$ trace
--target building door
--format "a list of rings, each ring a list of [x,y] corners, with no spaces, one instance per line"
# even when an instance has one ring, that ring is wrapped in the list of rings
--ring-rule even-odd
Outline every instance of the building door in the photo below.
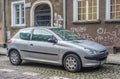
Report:
[[[49,5],[47,4],[42,4],[38,6],[35,8],[35,10],[34,17],[35,15],[34,20],[34,25],[37,26],[51,26],[51,9]]]

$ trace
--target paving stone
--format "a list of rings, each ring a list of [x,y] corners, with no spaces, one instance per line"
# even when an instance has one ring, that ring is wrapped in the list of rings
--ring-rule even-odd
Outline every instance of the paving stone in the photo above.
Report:
[[[76,73],[67,72],[63,67],[59,66],[49,65],[37,63],[29,62],[25,62],[19,66],[13,66],[10,62],[8,58],[9,57],[4,56],[0,56],[0,79],[120,79],[120,67],[119,65],[115,65],[107,64],[104,65],[100,68],[83,68],[80,72]]]

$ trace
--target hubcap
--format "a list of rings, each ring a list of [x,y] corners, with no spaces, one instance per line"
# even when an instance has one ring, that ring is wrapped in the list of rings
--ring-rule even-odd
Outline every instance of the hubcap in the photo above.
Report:
[[[68,57],[66,60],[66,67],[70,70],[72,70],[76,69],[77,65],[77,60],[76,59],[72,57]]]
[[[18,54],[14,51],[10,56],[11,62],[13,63],[17,63],[19,59]]]

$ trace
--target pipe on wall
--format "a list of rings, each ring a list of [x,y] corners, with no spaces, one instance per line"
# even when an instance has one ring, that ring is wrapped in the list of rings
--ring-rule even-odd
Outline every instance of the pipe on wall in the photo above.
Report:
[[[6,47],[6,42],[7,40],[6,35],[7,37],[6,33],[5,22],[5,0],[2,0],[2,26],[3,38],[3,47]]]
[[[66,0],[63,0],[63,19],[64,17],[63,24],[63,28],[66,29]]]

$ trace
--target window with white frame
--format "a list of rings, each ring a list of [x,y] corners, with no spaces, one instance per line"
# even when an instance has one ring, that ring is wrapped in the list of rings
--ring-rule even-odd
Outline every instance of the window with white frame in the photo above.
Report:
[[[74,2],[73,1],[74,5],[73,3],[74,7],[73,6],[74,10],[73,14],[74,13],[73,19],[74,17],[74,21],[89,21],[96,20],[100,17],[97,16],[99,16],[98,12],[99,14],[98,10],[99,12],[98,8],[99,10],[99,0],[73,0]]]
[[[12,2],[11,9],[12,9],[11,13],[12,11],[11,16],[12,14],[11,22],[12,20],[12,26],[25,26],[25,8],[24,1],[15,1],[17,2]]]
[[[120,19],[120,0],[105,0],[107,1],[106,4],[107,2],[106,7],[106,19],[109,20],[113,19],[114,20]]]

